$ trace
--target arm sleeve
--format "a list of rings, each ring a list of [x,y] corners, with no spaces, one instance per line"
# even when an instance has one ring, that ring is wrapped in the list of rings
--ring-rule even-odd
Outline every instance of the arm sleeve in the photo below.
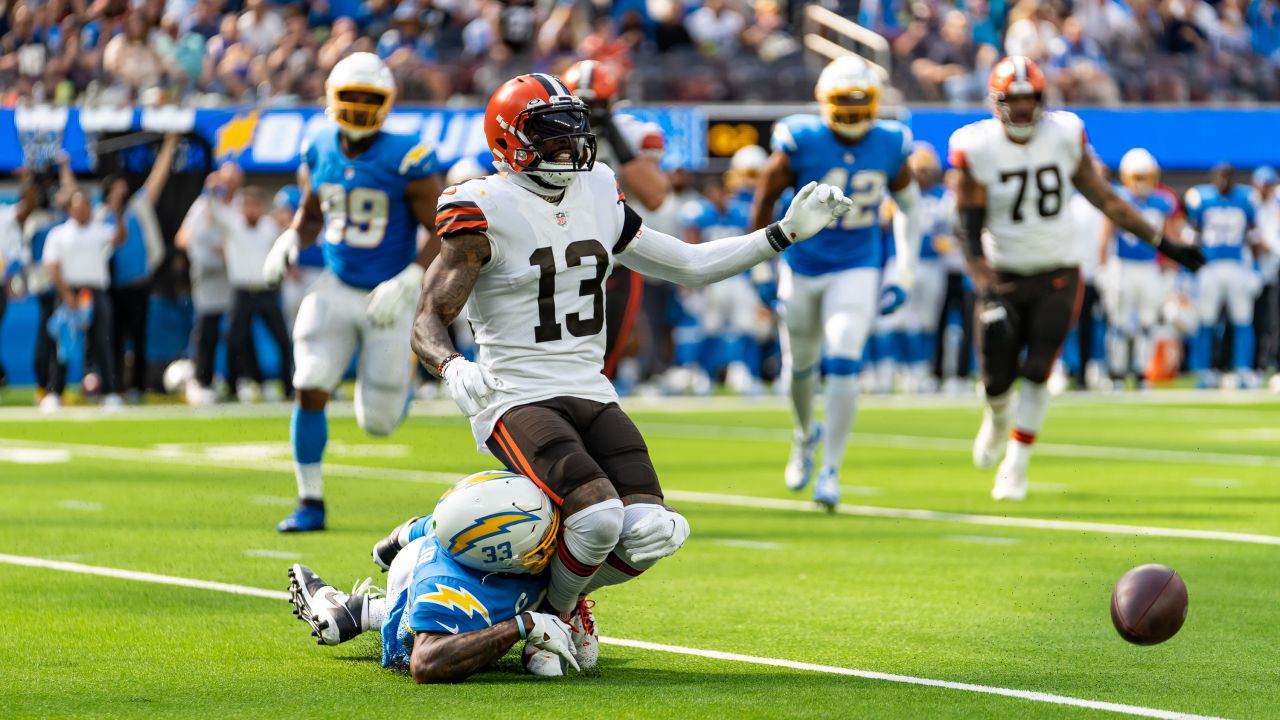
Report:
[[[773,256],[784,248],[769,237],[770,226],[743,236],[738,236],[692,245],[666,234],[645,226],[640,228],[634,239],[617,253],[616,258],[622,265],[642,274],[690,287],[701,287],[735,275]]]

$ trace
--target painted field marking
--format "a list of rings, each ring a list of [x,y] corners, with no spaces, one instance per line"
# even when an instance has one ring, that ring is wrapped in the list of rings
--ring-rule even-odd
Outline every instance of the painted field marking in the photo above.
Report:
[[[6,462],[18,464],[59,464],[71,462],[71,453],[65,450],[41,448],[10,447],[0,449],[0,462]]]
[[[303,558],[302,554],[291,552],[266,549],[249,549],[244,551],[244,555],[248,557],[268,558],[272,559],[295,560]]]
[[[1242,480],[1229,478],[1197,477],[1189,478],[1189,484],[1194,486],[1221,489],[1236,489],[1248,486],[1250,482]]]
[[[103,511],[104,507],[101,503],[95,502],[70,499],[58,501],[57,506],[64,509],[83,512],[99,512]]]
[[[258,505],[276,507],[291,507],[298,503],[296,499],[291,497],[277,496],[253,496],[250,500],[253,504]]]
[[[1218,718],[1133,705],[1092,700],[1048,693],[934,679],[724,652],[601,636],[600,641],[609,645],[728,661],[839,675],[871,680],[940,688],[1007,697],[1049,704],[1075,707],[1164,720],[1223,720]],[[0,563],[206,590],[277,600],[289,600],[288,592],[239,585],[43,559],[34,557],[0,554]]]
[[[954,541],[980,544],[1001,545],[1014,545],[1022,543],[1021,539],[995,536],[969,535],[946,535],[943,539]]]
[[[835,512],[841,514],[868,517],[929,521],[1060,531],[1221,541],[1265,545],[1280,545],[1280,536],[1228,531],[1170,528],[1093,522],[974,514],[916,509],[840,504]],[[225,468],[249,469],[293,474],[293,462],[277,460],[227,461],[216,463],[201,455],[162,455],[146,449],[47,442],[42,445],[64,448],[79,456],[130,462],[158,462],[207,468],[215,464]],[[672,500],[709,505],[807,512],[826,512],[809,501],[665,489],[663,494]],[[325,470],[327,476],[388,481],[451,485],[459,479],[461,473],[455,473],[333,464],[326,463]],[[0,447],[11,441],[0,438]]]
[[[778,550],[784,548],[783,544],[772,542],[727,538],[729,539],[714,539],[710,541],[714,544],[729,547],[757,550]]]

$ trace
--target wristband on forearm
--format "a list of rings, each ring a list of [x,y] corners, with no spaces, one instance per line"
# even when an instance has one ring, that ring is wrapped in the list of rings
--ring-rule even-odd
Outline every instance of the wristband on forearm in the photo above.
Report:
[[[523,619],[523,613],[519,613],[514,617],[517,624],[520,639],[523,640],[527,639],[527,631]]]
[[[443,378],[444,372],[447,365],[454,360],[463,357],[462,353],[455,352],[448,355],[440,361],[437,367],[437,375]]]
[[[765,227],[765,232],[766,238],[771,246],[775,251],[780,253],[792,244],[781,227],[779,222],[774,222]]]
[[[957,228],[958,233],[964,242],[968,257],[984,257],[981,239],[983,227],[985,223],[986,207],[961,207],[958,212],[960,221]]]

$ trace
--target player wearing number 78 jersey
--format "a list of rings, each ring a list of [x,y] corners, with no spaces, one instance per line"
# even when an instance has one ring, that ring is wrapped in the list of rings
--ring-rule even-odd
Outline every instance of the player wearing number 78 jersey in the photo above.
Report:
[[[1004,454],[991,495],[997,500],[1020,500],[1025,497],[1031,448],[1046,416],[1049,395],[1045,382],[1075,317],[1081,296],[1078,244],[1068,207],[1073,185],[1114,224],[1158,249],[1171,259],[1193,270],[1204,264],[1204,256],[1194,247],[1173,243],[1154,227],[1099,174],[1087,153],[1088,144],[1082,120],[1070,112],[1046,112],[1043,107],[1044,76],[1036,65],[1025,57],[1013,56],[1000,61],[992,70],[988,87],[995,117],[964,126],[951,135],[950,163],[962,172],[957,201],[960,217],[958,231],[964,241],[970,273],[978,293],[975,327],[987,407],[973,450],[975,466],[989,469]],[[1020,378],[1019,402],[1013,407],[1011,387]]]
[[[819,76],[815,92],[822,115],[793,115],[779,120],[773,131],[773,151],[758,186],[752,210],[752,227],[763,227],[773,216],[775,204],[785,190],[814,180],[842,187],[855,208],[806,243],[789,248],[783,256],[778,289],[784,376],[789,379],[794,421],[793,448],[784,476],[786,487],[799,491],[809,483],[815,468],[814,457],[824,432],[814,419],[814,398],[820,359],[826,387],[824,457],[813,500],[833,510],[839,500],[839,470],[855,418],[859,375],[864,347],[877,312],[888,315],[903,305],[913,285],[920,244],[919,191],[907,162],[913,146],[911,132],[899,122],[876,119],[881,82],[878,73],[858,56],[845,56],[832,61]],[[895,213],[894,260],[887,268],[879,208],[890,191],[900,212]]]
[[[268,283],[277,283],[300,249],[321,242],[326,270],[302,301],[293,331],[297,401],[290,425],[300,506],[276,527],[281,532],[316,531],[326,526],[321,462],[327,439],[326,404],[359,347],[355,408],[358,425],[371,435],[387,435],[399,425],[407,412],[412,378],[412,357],[406,345],[424,272],[439,246],[434,237],[419,251],[417,240],[419,225],[433,226],[440,168],[432,151],[412,137],[387,133],[380,129],[397,92],[393,76],[377,55],[356,52],[336,64],[327,81],[327,114],[334,123],[317,126],[304,140],[298,183],[303,195],[292,225],[275,243],[263,268]]]

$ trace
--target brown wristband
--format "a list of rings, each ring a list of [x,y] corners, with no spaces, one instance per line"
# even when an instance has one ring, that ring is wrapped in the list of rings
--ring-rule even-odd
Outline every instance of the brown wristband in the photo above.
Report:
[[[437,375],[443,378],[445,367],[451,362],[456,359],[463,357],[462,353],[454,352],[443,358],[437,367]]]

